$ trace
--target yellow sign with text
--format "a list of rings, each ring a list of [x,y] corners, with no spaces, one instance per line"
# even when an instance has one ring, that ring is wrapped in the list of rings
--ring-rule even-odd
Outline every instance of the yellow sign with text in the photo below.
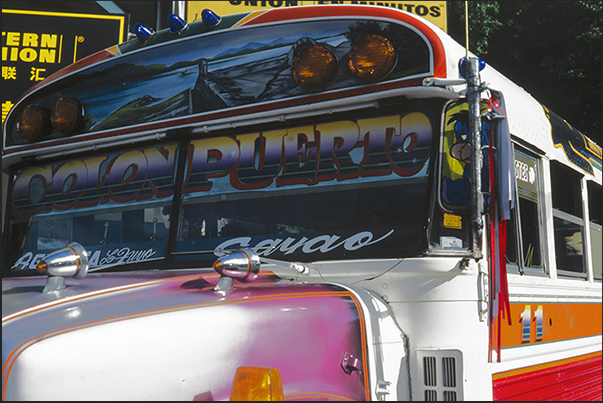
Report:
[[[220,15],[225,15],[253,11],[270,8],[277,8],[308,5],[335,4],[339,4],[348,5],[353,4],[383,6],[394,8],[408,12],[426,19],[446,32],[447,26],[446,1],[387,1],[383,2],[373,1],[269,1],[265,0],[259,1],[232,1],[187,1],[187,21],[193,21],[200,20],[202,10],[208,8]]]
[[[125,14],[106,15],[6,9],[2,9],[2,124],[18,99],[28,88],[64,67],[98,51],[124,41],[127,31],[127,19]]]

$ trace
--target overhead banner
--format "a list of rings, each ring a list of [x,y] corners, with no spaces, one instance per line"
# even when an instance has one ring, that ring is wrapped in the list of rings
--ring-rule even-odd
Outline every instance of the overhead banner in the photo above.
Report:
[[[220,15],[225,15],[253,11],[270,8],[277,8],[308,5],[329,5],[333,4],[344,5],[356,4],[382,6],[394,8],[412,13],[425,19],[433,23],[444,31],[447,31],[446,1],[387,1],[383,2],[373,1],[265,1],[244,1],[233,0],[229,1],[187,1],[187,21],[193,21],[200,20],[202,10],[208,8]]]
[[[124,41],[126,33],[126,15],[120,14],[103,15],[2,9],[2,124],[10,110],[22,94],[30,87],[66,66],[91,54]]]

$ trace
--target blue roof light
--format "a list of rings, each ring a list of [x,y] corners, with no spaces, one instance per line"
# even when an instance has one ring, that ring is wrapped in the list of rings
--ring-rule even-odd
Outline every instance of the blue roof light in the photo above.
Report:
[[[153,34],[154,33],[152,29],[142,24],[135,24],[134,29],[135,33],[139,41],[144,44],[145,43],[150,39]]]
[[[220,23],[221,19],[221,17],[219,16],[214,12],[209,9],[204,9],[202,12],[202,18],[204,25],[206,29],[210,29],[214,27]]]
[[[186,28],[188,24],[186,20],[175,14],[170,14],[168,17],[168,23],[170,28],[170,32],[176,34],[174,33],[179,33]]]
[[[463,78],[467,78],[467,74],[466,70],[467,68],[466,63],[467,61],[465,57],[460,60],[459,67],[460,74]],[[479,60],[478,58],[478,71],[481,72],[486,66],[486,62],[480,58]]]

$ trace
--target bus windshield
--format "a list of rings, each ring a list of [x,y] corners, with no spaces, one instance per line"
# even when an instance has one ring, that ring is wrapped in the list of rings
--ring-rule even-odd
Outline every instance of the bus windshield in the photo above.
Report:
[[[44,255],[73,241],[80,242],[88,252],[91,269],[117,265],[153,261],[157,268],[192,267],[209,267],[214,260],[216,251],[253,248],[262,256],[292,261],[313,261],[370,258],[400,258],[420,255],[428,246],[427,230],[438,145],[438,132],[442,99],[436,105],[396,107],[395,112],[356,118],[342,117],[312,124],[217,135],[96,154],[27,167],[13,172],[8,238],[10,243],[5,264],[13,274],[34,274],[36,264]]]

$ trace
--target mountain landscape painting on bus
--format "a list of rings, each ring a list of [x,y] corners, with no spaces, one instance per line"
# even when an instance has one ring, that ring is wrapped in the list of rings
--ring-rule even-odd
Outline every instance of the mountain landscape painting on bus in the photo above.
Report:
[[[397,51],[398,59],[389,75],[390,79],[407,78],[428,73],[430,69],[430,50],[421,37],[408,28],[383,22],[365,22],[353,20],[341,20],[327,25],[315,22],[305,22],[288,25],[286,36],[278,26],[247,29],[246,35],[223,33],[218,40],[215,36],[197,36],[168,47],[155,47],[130,53],[93,66],[49,86],[56,93],[47,96],[48,88],[40,95],[39,104],[48,108],[57,101],[57,94],[78,98],[82,102],[85,113],[85,124],[79,132],[96,132],[122,126],[136,125],[216,110],[308,95],[293,79],[291,69],[292,60],[297,53],[313,45],[321,44],[331,49],[341,67],[347,63],[346,56],[358,37],[370,33],[387,35]],[[340,68],[328,88],[332,90],[365,84],[346,68]],[[22,144],[23,140],[14,128],[8,144]],[[44,139],[61,138],[62,134],[54,132]]]

